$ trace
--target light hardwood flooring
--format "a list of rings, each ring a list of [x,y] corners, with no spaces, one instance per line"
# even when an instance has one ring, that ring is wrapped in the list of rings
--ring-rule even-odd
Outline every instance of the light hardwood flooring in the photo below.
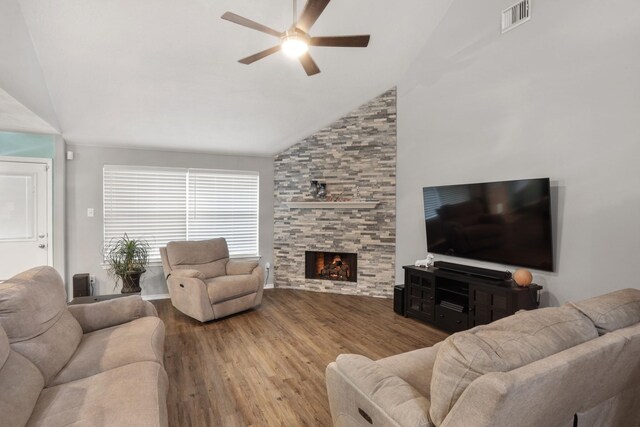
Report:
[[[341,353],[356,353],[375,359],[431,345],[445,338],[447,334],[417,321],[397,315],[392,310],[392,300],[281,289],[265,290],[262,305],[256,309],[204,324],[187,317],[172,307],[169,300],[153,301],[166,326],[165,363],[170,383],[168,402],[169,423],[173,426],[332,426],[325,384],[325,367]]]

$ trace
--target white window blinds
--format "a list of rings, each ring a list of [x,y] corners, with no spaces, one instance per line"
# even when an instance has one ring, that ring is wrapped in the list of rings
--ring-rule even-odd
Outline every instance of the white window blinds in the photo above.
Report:
[[[130,238],[139,238],[147,240],[151,247],[150,262],[160,262],[159,248],[174,240],[198,240],[219,237],[226,237],[231,256],[254,256],[258,254],[258,201],[259,178],[257,172],[237,172],[194,169],[120,166],[106,165],[103,170],[104,202],[104,242],[106,250],[111,242],[127,233]]]
[[[259,178],[256,174],[228,173],[198,169],[190,169],[188,173],[187,235],[189,240],[198,240],[216,237],[225,237],[231,254],[240,255],[256,255],[258,251],[258,194]]]

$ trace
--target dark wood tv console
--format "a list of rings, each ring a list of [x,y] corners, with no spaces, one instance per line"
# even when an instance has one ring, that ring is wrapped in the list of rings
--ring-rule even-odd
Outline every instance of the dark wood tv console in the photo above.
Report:
[[[511,281],[497,281],[449,271],[431,267],[427,268],[410,266],[404,266],[405,276],[404,300],[405,306],[405,316],[425,321],[449,332],[458,332],[508,316],[522,309],[536,309],[539,304],[539,293],[543,286],[532,284],[528,287],[519,287]]]

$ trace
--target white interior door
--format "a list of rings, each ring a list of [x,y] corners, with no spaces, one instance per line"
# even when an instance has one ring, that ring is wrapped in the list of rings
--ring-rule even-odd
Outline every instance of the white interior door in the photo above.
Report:
[[[50,214],[51,210],[49,192],[49,167],[47,163],[37,163],[13,161],[0,161],[0,280],[5,280],[22,271],[40,265],[52,265],[52,254],[49,242],[50,230]]]

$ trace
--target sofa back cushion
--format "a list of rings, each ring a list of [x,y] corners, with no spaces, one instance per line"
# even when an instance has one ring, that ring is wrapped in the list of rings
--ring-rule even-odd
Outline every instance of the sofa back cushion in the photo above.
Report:
[[[53,268],[44,266],[28,270],[0,284],[0,324],[6,332],[12,349],[30,360],[41,372],[46,384],[65,366],[75,351],[82,337],[83,333],[79,324],[67,310],[64,284],[60,276]]]
[[[3,328],[0,328],[0,424],[8,426],[22,426],[26,424],[31,414],[42,389],[44,385],[44,380],[39,370],[28,360],[11,349],[8,338]]]
[[[569,304],[580,311],[594,323],[600,334],[610,332],[636,324],[640,322],[640,289],[629,288],[620,290],[578,302]]]
[[[229,254],[227,244],[225,238],[217,238],[208,240],[196,241],[177,241],[168,243],[166,249],[167,259],[171,269],[192,269],[201,271],[207,278],[222,276],[226,274],[226,265],[229,259]]]
[[[611,407],[606,404],[611,398],[628,392],[637,393],[637,386],[640,382],[640,361],[638,357],[640,350],[640,324],[601,336],[508,372],[495,372],[484,375],[470,384],[446,418],[446,424],[452,426],[465,425],[501,427],[526,426],[574,426],[574,415],[578,413],[577,426],[640,426],[640,417],[638,399],[634,399],[626,403],[616,402]],[[583,414],[589,411],[595,407],[602,416],[599,423],[591,419],[583,419]]]
[[[598,333],[590,320],[571,307],[558,307],[524,311],[490,324],[452,335],[444,341],[439,350],[434,365],[431,384],[431,401],[430,416],[435,425],[440,425],[466,388],[476,379],[489,372],[507,372],[598,337]]]

